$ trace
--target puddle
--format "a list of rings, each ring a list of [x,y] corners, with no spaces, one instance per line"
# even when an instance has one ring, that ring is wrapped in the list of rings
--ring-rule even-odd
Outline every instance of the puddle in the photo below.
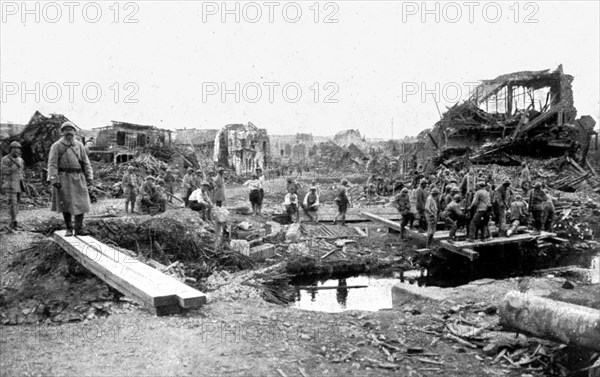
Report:
[[[392,309],[392,300],[391,287],[399,282],[398,279],[367,276],[352,277],[337,279],[333,279],[322,281],[296,281],[296,287],[304,287],[301,289],[296,289],[296,297],[292,307],[304,310],[334,313],[350,310],[375,311],[383,309]],[[332,289],[311,289],[303,288],[310,285],[321,287],[332,287]],[[367,286],[360,288],[344,288],[347,287],[355,287],[357,286]]]
[[[297,278],[292,281],[295,291],[295,301],[291,306],[297,309],[335,313],[350,310],[373,311],[393,308],[391,290],[394,285],[411,284],[422,286],[449,288],[464,285],[474,280],[487,279],[504,279],[510,277],[532,275],[535,270],[566,266],[575,266],[600,269],[597,252],[549,252],[535,253],[524,256],[518,264],[515,259],[517,253],[501,253],[490,255],[472,265],[463,258],[455,257],[442,262],[432,263],[426,268],[393,273],[391,277],[363,275],[341,278]]]

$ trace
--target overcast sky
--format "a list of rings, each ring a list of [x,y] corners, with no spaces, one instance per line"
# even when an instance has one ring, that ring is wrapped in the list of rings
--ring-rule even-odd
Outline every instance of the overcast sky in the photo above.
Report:
[[[599,1],[487,2],[427,2],[427,14],[421,2],[365,1],[310,2],[227,2],[231,14],[225,13],[221,2],[140,1],[116,4],[109,2],[64,4],[28,3],[28,14],[19,2],[2,2],[0,73],[2,94],[0,116],[2,122],[26,123],[36,109],[45,114],[62,113],[83,128],[103,127],[112,119],[167,128],[219,128],[228,123],[251,122],[273,134],[311,133],[330,136],[343,129],[358,129],[369,138],[391,138],[417,134],[440,119],[433,94],[437,94],[441,111],[467,95],[474,82],[514,71],[554,69],[562,62],[565,72],[574,75],[573,89],[578,115],[600,116]],[[422,99],[423,89],[431,92]]]

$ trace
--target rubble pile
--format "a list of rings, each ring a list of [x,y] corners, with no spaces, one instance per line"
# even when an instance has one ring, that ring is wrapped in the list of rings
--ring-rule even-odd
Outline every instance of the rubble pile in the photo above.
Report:
[[[12,325],[28,323],[57,323],[77,321],[105,316],[109,314],[117,299],[114,291],[109,290],[107,285],[72,258],[50,239],[44,239],[33,243],[28,247],[18,252],[9,265],[0,287],[0,322],[4,325]],[[127,303],[122,309],[126,309],[131,305]]]

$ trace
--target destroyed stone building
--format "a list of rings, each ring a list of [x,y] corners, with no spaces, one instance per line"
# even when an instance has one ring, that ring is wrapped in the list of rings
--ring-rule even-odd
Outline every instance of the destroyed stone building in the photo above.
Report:
[[[215,138],[214,149],[214,160],[218,166],[232,169],[238,174],[248,174],[254,172],[256,168],[260,167],[264,169],[268,167],[270,160],[270,141],[266,129],[259,128],[250,122],[247,124],[229,124],[222,128],[217,134]]]
[[[368,144],[366,141],[365,137],[361,135],[360,131],[358,129],[354,130],[346,130],[339,132],[334,136],[332,141],[336,144],[343,147],[347,147],[352,144],[353,144],[363,151],[368,148]]]
[[[154,147],[158,146],[171,145],[172,141],[172,131],[148,125],[142,125],[118,121],[111,121],[111,125],[92,129],[96,132],[96,137],[90,149],[90,158],[96,160],[112,161],[119,163],[127,161],[134,158],[136,148]]]
[[[309,152],[315,144],[315,142],[312,134],[304,133],[298,133],[294,135],[273,135],[270,137],[271,143],[272,156],[273,160],[282,163],[295,163],[308,161],[309,156]]]
[[[192,146],[203,155],[208,156],[214,156],[215,139],[219,131],[218,129],[185,129],[176,129],[173,143],[176,145],[181,145]]]
[[[148,125],[140,125],[126,122],[116,121],[111,121],[112,125],[93,129],[98,131],[96,142],[96,147],[101,149],[114,148],[118,148],[133,149],[139,147],[144,147],[148,145],[170,145],[172,141],[172,130],[162,129]]]
[[[572,86],[573,76],[564,73],[561,64],[556,70],[526,71],[505,74],[490,80],[485,80],[475,89],[467,100],[450,108],[431,130],[423,133],[421,140],[426,142],[426,147],[440,151],[456,150],[456,154],[462,154],[467,149],[485,148],[475,157],[489,160],[498,158],[505,163],[517,163],[511,156],[520,155],[555,157],[567,154],[578,161],[585,160],[595,122],[591,117],[586,116],[576,119],[577,111],[574,105]]]

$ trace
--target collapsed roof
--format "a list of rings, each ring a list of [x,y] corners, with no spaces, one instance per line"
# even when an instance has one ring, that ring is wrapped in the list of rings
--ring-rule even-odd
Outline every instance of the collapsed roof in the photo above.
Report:
[[[556,70],[524,71],[501,75],[491,80],[484,80],[473,91],[468,100],[449,108],[428,134],[430,143],[437,149],[469,147],[474,148],[483,148],[483,152],[492,151],[499,154],[550,156],[562,155],[567,153],[573,156],[587,142],[595,124],[591,117],[585,116],[576,120],[577,111],[574,106],[572,86],[573,76],[564,74],[561,64]]]

